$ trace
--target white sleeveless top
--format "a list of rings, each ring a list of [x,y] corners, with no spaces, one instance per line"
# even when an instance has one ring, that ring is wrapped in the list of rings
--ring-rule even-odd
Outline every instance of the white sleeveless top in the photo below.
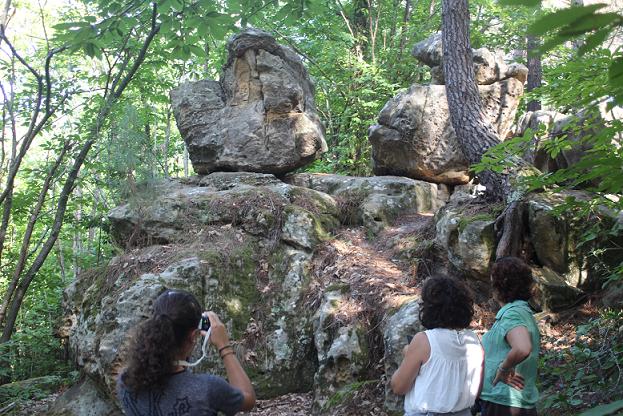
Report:
[[[454,330],[437,328],[425,331],[430,345],[430,357],[420,368],[419,373],[411,390],[406,394],[404,407],[406,414],[433,412],[443,413],[456,412],[471,407],[474,403],[478,390],[481,377],[483,357],[482,347],[476,334],[470,330]]]

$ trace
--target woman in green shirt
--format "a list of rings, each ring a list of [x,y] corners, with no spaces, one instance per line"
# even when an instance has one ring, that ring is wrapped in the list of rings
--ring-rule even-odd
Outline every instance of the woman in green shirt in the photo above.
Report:
[[[496,320],[492,327],[484,336],[482,341],[485,353],[485,371],[483,388],[480,397],[482,401],[482,416],[537,416],[536,405],[538,398],[536,383],[540,339],[539,330],[528,302],[532,293],[533,279],[530,267],[518,257],[504,257],[497,260],[492,268],[491,277],[494,299],[502,306],[496,316]]]

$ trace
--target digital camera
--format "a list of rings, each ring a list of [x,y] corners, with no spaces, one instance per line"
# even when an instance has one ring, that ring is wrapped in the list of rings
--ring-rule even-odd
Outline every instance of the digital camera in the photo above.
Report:
[[[201,316],[199,327],[202,331],[208,331],[210,327],[210,323],[209,318],[206,314]]]

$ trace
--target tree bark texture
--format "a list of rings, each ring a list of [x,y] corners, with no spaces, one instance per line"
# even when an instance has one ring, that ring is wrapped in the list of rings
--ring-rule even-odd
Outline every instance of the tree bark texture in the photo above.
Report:
[[[527,36],[527,64],[529,71],[527,81],[527,91],[530,91],[541,86],[542,82],[542,72],[541,59],[540,55],[536,54],[536,51],[539,45],[538,39],[532,36]],[[527,106],[527,111],[537,111],[541,109],[541,102],[538,100],[531,100]]]
[[[442,38],[444,63],[443,67],[446,84],[446,91],[451,122],[461,149],[471,165],[480,162],[482,155],[490,148],[500,142],[497,134],[483,112],[481,101],[473,70],[473,60],[469,36],[469,12],[467,0],[442,0]],[[491,171],[483,171],[478,176],[481,184],[486,186],[488,196],[493,199],[502,199],[510,193],[510,186],[506,175],[497,174]]]

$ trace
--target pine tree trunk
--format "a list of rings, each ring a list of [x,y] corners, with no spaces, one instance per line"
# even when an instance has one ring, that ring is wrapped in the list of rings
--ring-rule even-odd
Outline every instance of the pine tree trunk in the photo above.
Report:
[[[538,39],[532,36],[527,36],[527,64],[529,71],[527,81],[527,91],[530,91],[541,86],[542,80],[542,68],[540,55],[535,53],[539,45]],[[537,111],[541,109],[541,102],[537,100],[531,100],[527,106],[527,111]]]
[[[494,146],[500,142],[497,134],[483,112],[478,88],[475,81],[473,69],[473,61],[469,36],[469,12],[467,0],[443,0],[442,5],[443,10],[442,17],[443,66],[446,83],[446,91],[451,122],[459,144],[470,165],[480,162],[482,156],[490,147]],[[491,171],[484,171],[478,175],[481,184],[485,185],[487,189],[487,196],[493,199],[504,199],[510,192],[510,187],[507,176],[498,174]]]

